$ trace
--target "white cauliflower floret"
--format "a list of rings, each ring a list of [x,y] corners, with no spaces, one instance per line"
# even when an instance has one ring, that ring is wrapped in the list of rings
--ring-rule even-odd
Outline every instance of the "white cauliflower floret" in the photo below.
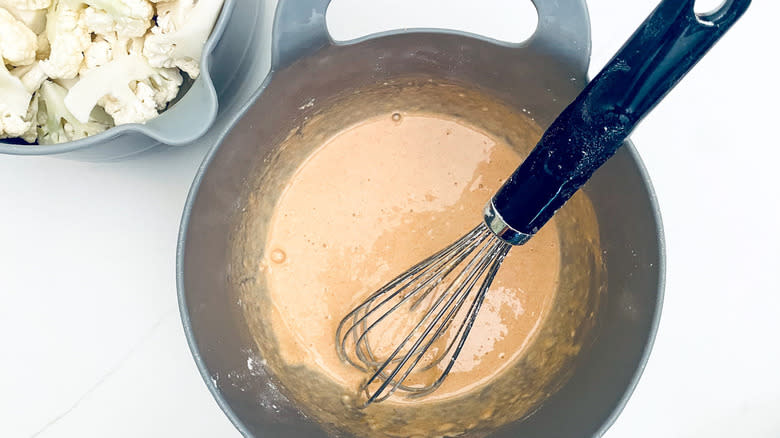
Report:
[[[4,8],[0,7],[0,61],[15,66],[29,65],[36,60],[36,52],[38,48],[37,35],[25,25]]]
[[[36,57],[39,60],[47,59],[50,55],[51,48],[49,42],[47,32],[44,31],[37,36],[38,45],[38,49]]]
[[[39,108],[39,98],[37,93],[35,93],[28,108],[28,110],[25,119],[30,121],[28,129],[23,133],[19,137],[28,143],[34,143],[37,141],[38,133],[37,120],[37,116]]]
[[[0,0],[0,6],[8,8],[12,8],[18,10],[27,11],[44,9],[48,8],[51,4],[51,0]]]
[[[187,0],[171,1],[169,0],[156,4],[156,24],[163,33],[171,33],[176,32],[185,21],[187,17],[191,12],[198,0]]]
[[[154,8],[148,0],[59,0],[67,2],[73,7],[84,5],[90,6],[87,11],[88,27],[95,33],[106,35],[111,32],[116,32],[119,37],[134,38],[144,36],[152,25],[152,19],[154,15]]]
[[[143,46],[143,38],[119,38],[115,32],[108,32],[110,33],[98,35],[94,38],[92,44],[84,51],[85,58],[80,71],[80,75],[88,71],[104,65],[108,63],[114,59],[115,53],[117,57],[122,55],[131,54],[141,54]]]
[[[105,95],[98,102],[113,119],[115,124],[119,125],[135,123],[143,123],[148,120],[155,118],[158,114],[154,97],[154,91],[148,86],[142,82],[135,84],[135,89],[130,88],[119,90],[115,93]]]
[[[6,8],[15,18],[21,22],[37,35],[45,33],[46,27],[46,18],[48,10],[47,9],[31,10],[14,10]]]
[[[87,49],[84,53],[85,57],[84,63],[80,74],[82,74],[86,71],[91,70],[106,64],[113,59],[112,52],[112,47],[111,43],[101,38],[102,39],[96,39]]]
[[[178,69],[172,68],[155,68],[156,74],[151,76],[142,83],[154,91],[154,100],[159,111],[165,110],[169,103],[178,96],[183,79]]]
[[[95,111],[92,118],[83,123],[70,113],[64,104],[64,100],[68,92],[65,88],[51,81],[45,81],[39,90],[38,127],[38,144],[57,144],[77,140],[100,133],[111,127],[110,121],[102,118],[99,111]]]
[[[157,4],[158,13],[157,26],[153,27],[150,34],[146,37],[143,54],[148,58],[151,65],[155,67],[177,67],[188,74],[192,78],[196,78],[200,73],[199,65],[202,55],[204,46],[220,13],[224,0],[182,0],[174,2],[164,2]]]
[[[46,20],[46,9],[51,5],[51,0],[0,0],[0,8],[4,8],[12,15],[36,34],[40,34],[45,30]]]
[[[87,7],[84,13],[84,20],[86,25],[90,32],[99,35],[108,35],[115,32],[115,23],[112,17],[104,11],[100,11],[92,7]]]
[[[43,69],[51,79],[69,79],[77,76],[84,59],[84,52],[91,43],[91,36],[83,20],[83,9],[73,8],[63,1],[59,1],[50,8],[47,20],[47,34],[50,45],[50,53],[49,58],[42,62]]]
[[[111,45],[111,61],[92,69],[82,71],[80,81],[72,87],[65,100],[68,109],[80,120],[87,120],[90,113],[96,105],[103,106],[106,112],[114,118],[114,124],[143,123],[157,116],[177,94],[182,81],[181,75],[174,69],[153,68],[138,52],[140,40],[118,40]]]
[[[20,79],[10,73],[2,62],[0,62],[0,95],[3,99],[0,99],[0,138],[11,138],[20,137],[26,134],[29,130],[34,121],[31,117],[30,110],[33,93],[26,88]]]
[[[30,93],[34,93],[39,89],[42,84],[48,77],[42,68],[38,60],[31,65],[17,68],[10,73],[20,79],[22,83]]]

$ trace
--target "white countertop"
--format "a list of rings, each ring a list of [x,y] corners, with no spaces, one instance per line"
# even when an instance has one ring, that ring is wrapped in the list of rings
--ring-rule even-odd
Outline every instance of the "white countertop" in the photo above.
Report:
[[[191,181],[207,147],[194,146],[111,164],[88,164],[45,158],[0,156],[0,437],[228,437],[239,436],[204,386],[187,347],[176,306],[175,251],[180,216]],[[648,367],[631,401],[606,437],[731,437],[776,438],[780,436],[780,250],[780,199],[777,180],[780,143],[775,135],[780,97],[777,39],[778,1],[756,1],[744,18],[637,130],[633,137],[657,189],[666,231],[668,266],[666,297],[659,334]],[[457,28],[500,38],[521,39],[531,33],[516,24],[534,22],[517,16],[532,10],[514,1],[373,0],[338,0],[328,21],[339,38],[390,28],[424,26]],[[653,8],[657,0],[589,0],[593,29],[593,74],[598,70]]]

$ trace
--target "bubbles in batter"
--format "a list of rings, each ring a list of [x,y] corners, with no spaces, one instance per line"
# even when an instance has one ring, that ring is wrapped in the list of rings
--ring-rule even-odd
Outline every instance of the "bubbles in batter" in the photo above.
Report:
[[[282,250],[278,248],[272,250],[270,254],[270,258],[273,263],[280,264],[284,263],[286,261],[287,257],[286,253]]]

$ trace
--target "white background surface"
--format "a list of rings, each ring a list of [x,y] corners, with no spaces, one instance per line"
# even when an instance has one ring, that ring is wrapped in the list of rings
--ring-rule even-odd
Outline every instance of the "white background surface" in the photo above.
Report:
[[[174,274],[176,237],[185,196],[208,145],[197,145],[115,164],[85,164],[45,158],[0,157],[0,437],[180,437],[238,437],[203,385],[187,347],[178,316]],[[646,372],[629,404],[606,437],[780,437],[780,285],[780,204],[777,179],[780,141],[776,137],[779,91],[777,19],[780,5],[772,0],[758,0],[731,32],[641,126],[633,137],[655,184],[665,224],[668,255],[666,300],[659,334]],[[337,0],[328,21],[339,39],[390,28],[423,26],[457,28],[517,42],[531,33],[528,5],[514,1]],[[593,31],[593,74],[601,67],[656,4],[656,0],[590,0]]]

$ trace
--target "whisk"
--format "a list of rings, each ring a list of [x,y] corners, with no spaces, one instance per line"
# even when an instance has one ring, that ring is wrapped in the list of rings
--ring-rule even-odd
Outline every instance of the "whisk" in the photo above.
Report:
[[[414,398],[429,394],[441,386],[454,365],[475,322],[482,303],[505,257],[512,247],[526,243],[621,145],[635,127],[745,12],[751,0],[728,0],[716,11],[706,14],[694,13],[694,0],[663,0],[605,67],[549,127],[528,157],[493,197],[484,210],[484,221],[451,245],[410,268],[375,292],[345,316],[338,327],[335,339],[340,359],[369,374],[360,389],[365,396],[364,406],[385,400],[399,390]]]

